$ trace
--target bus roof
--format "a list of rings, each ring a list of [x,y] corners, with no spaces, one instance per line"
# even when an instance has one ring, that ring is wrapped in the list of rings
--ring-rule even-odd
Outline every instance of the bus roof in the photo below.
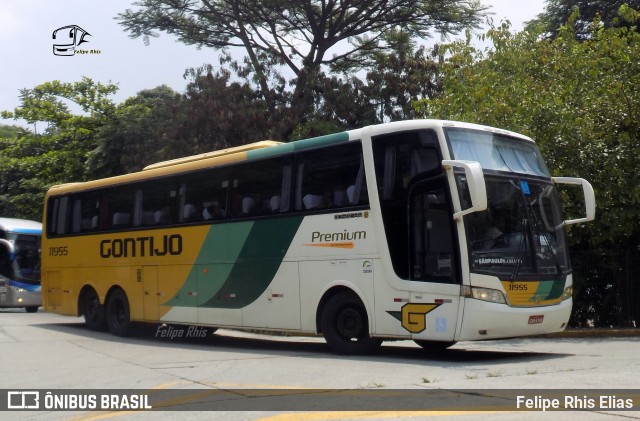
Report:
[[[13,218],[8,218],[0,217],[0,231],[28,234],[40,235],[42,230],[42,224],[39,222],[29,220]]]
[[[179,165],[181,172],[213,167],[225,164],[279,155],[288,153],[347,141],[360,138],[366,133],[372,136],[400,131],[447,127],[453,127],[487,131],[510,136],[533,142],[531,138],[514,132],[475,124],[453,121],[426,119],[418,119],[380,124],[342,132],[294,141],[286,143],[271,140],[267,140],[211,152],[160,162],[146,166],[143,170],[138,172],[85,182],[61,184],[50,188],[49,193],[63,194],[68,192],[91,189],[106,186],[153,178],[174,173]]]
[[[410,120],[393,122],[369,126],[371,136],[375,136],[383,134],[395,132],[421,129],[451,128],[459,128],[484,131],[516,138],[536,143],[529,137],[518,133],[503,129],[477,124],[457,121],[428,119],[419,119],[415,120]],[[357,129],[352,132],[357,132]]]
[[[184,157],[152,164],[143,168],[143,171],[183,164],[207,159],[210,158],[234,154],[267,147],[274,146],[281,144],[282,142],[267,140],[264,141],[262,141],[221,150],[214,151],[192,156]]]

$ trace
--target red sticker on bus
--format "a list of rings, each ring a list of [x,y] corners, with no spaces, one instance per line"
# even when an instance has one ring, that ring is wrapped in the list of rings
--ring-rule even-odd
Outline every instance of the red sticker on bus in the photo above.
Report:
[[[544,315],[533,315],[529,317],[528,324],[539,324],[543,323]]]

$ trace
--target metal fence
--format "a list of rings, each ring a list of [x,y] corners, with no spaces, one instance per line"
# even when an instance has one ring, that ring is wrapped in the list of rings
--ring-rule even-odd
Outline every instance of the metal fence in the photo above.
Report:
[[[640,250],[621,250],[611,249],[604,251],[572,251],[571,255],[573,270],[574,294],[574,307],[570,323],[570,327],[640,327]]]

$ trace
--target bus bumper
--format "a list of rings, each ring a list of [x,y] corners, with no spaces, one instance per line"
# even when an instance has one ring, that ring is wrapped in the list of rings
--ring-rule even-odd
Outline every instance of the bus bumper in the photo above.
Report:
[[[41,306],[41,291],[31,291],[10,285],[5,285],[4,287],[0,287],[0,308],[12,308],[35,307]]]
[[[563,331],[567,325],[571,314],[572,304],[572,299],[567,299],[556,305],[524,308],[511,307],[505,304],[497,304],[466,297],[464,305],[464,313],[462,325],[456,341],[497,339],[544,334]]]

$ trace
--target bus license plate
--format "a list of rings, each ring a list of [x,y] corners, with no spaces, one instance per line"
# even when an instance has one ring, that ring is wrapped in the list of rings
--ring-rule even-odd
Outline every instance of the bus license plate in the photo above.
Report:
[[[539,324],[543,323],[544,315],[533,315],[529,317],[528,324]]]

